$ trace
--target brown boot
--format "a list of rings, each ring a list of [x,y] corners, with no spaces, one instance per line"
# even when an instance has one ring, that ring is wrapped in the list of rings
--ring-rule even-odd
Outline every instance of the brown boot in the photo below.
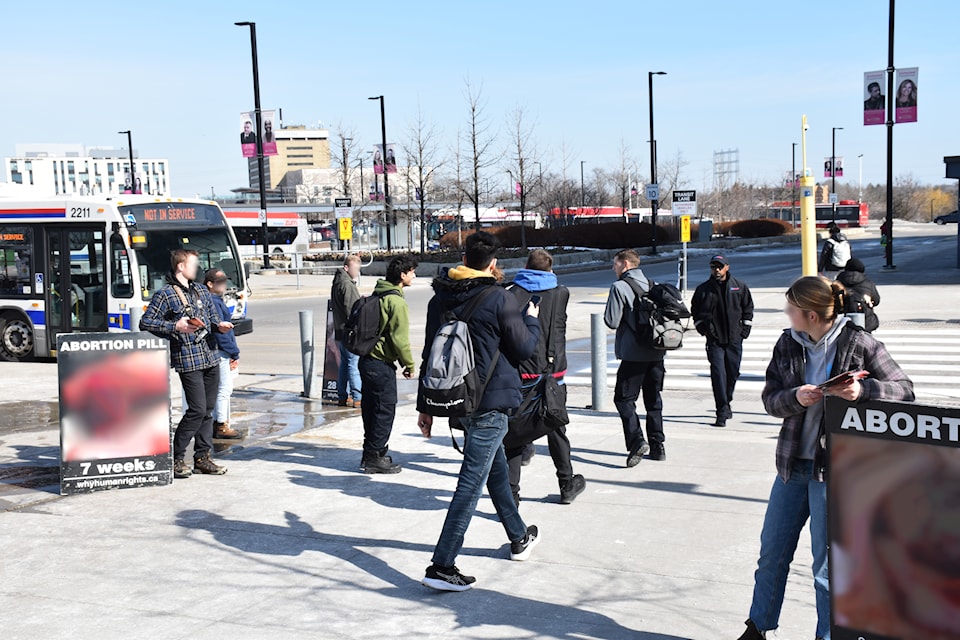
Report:
[[[209,452],[194,457],[194,473],[199,474],[222,475],[227,472],[227,468],[214,463],[211,458]]]
[[[241,432],[230,427],[228,423],[224,423],[214,422],[214,432],[213,437],[216,439],[237,439],[242,438]]]

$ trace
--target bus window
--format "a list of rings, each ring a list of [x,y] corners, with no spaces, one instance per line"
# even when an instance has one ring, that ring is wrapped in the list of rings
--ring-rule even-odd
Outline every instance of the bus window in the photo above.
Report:
[[[32,290],[32,255],[33,237],[31,227],[17,226],[0,225],[0,296],[15,296],[30,295]]]
[[[111,291],[114,298],[129,298],[133,297],[134,291],[129,259],[126,248],[121,237],[115,234],[111,239],[110,247],[111,263]]]
[[[141,272],[141,282],[144,289],[143,294],[146,299],[165,284],[167,275],[171,272],[170,251],[179,248],[190,249],[198,252],[200,261],[200,277],[205,270],[212,267],[222,269],[228,277],[228,287],[237,288],[241,282],[236,261],[234,257],[226,227],[214,228],[166,230],[156,229],[143,230],[147,240],[147,247],[136,250],[137,257]]]

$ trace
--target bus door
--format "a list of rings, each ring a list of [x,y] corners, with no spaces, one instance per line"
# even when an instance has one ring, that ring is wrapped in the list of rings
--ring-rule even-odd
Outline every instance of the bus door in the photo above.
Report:
[[[68,228],[60,227],[45,227],[46,257],[47,262],[45,290],[47,336],[51,350],[56,350],[56,336],[61,333],[107,331],[107,300],[104,240],[105,231],[103,226],[75,225]]]

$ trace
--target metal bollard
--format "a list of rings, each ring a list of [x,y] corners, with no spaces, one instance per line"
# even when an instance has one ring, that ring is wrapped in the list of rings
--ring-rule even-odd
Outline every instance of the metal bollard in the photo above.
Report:
[[[603,411],[606,405],[607,385],[607,333],[603,318],[603,314],[594,312],[591,316],[591,362],[592,394],[592,410],[597,411]]]
[[[140,330],[139,326],[143,313],[143,309],[141,303],[134,303],[129,308],[129,330],[132,332],[139,332]]]
[[[316,360],[315,356],[314,325],[313,310],[305,310],[299,312],[302,361],[303,380],[304,388],[302,396],[309,398],[317,398],[314,394],[315,388],[314,382],[316,378],[315,373],[315,366]]]

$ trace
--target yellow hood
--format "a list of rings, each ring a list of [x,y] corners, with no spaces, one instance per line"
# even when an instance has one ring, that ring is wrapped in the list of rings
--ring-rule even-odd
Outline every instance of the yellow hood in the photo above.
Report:
[[[448,270],[448,277],[452,280],[457,281],[478,278],[495,278],[495,276],[487,271],[476,270],[468,267],[465,265],[460,265]]]

